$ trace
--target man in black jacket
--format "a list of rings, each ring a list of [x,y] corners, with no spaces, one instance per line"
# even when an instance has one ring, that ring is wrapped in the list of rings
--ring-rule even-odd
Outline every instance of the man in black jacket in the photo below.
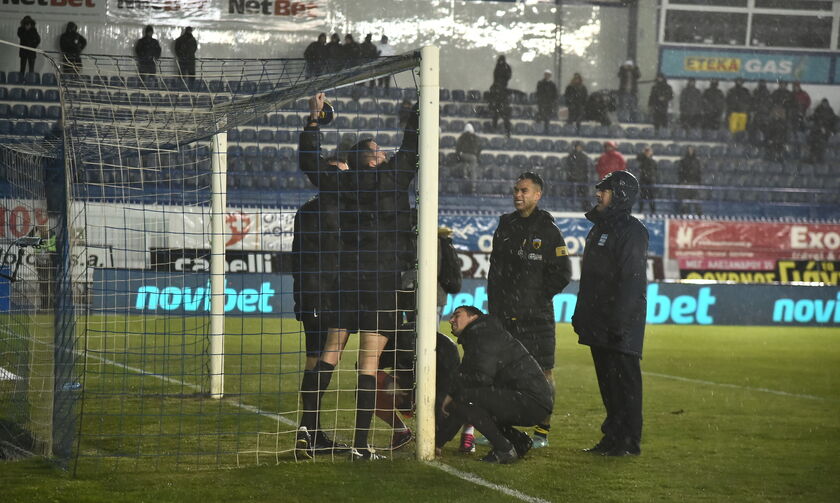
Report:
[[[549,381],[553,382],[552,370],[555,358],[555,322],[553,299],[570,282],[571,264],[564,239],[551,214],[537,207],[543,191],[543,181],[537,174],[526,172],[520,175],[514,187],[514,204],[516,211],[501,216],[499,224],[494,234],[488,279],[489,313],[499,319],[512,336],[521,342],[537,361]],[[550,426],[550,416],[536,426],[534,447],[548,446],[547,436]]]
[[[157,65],[156,61],[160,58],[162,51],[159,42],[153,37],[154,33],[154,29],[152,25],[147,25],[144,30],[144,36],[136,41],[134,50],[137,61],[138,71],[141,76],[154,75],[157,73]]]
[[[493,448],[481,461],[505,464],[514,462],[530,449],[530,440],[527,435],[512,427],[516,425],[530,425],[551,414],[554,402],[553,388],[544,376],[539,365],[523,346],[507,332],[498,320],[491,316],[487,316],[473,306],[460,306],[454,311],[450,320],[452,331],[464,349],[463,358],[441,407],[442,419],[437,428],[436,448],[441,449],[457,432],[463,423],[473,424],[490,442]]]
[[[338,265],[340,273],[333,289],[339,293],[337,312],[331,316],[324,350],[302,389],[319,398],[328,385],[350,333],[358,329],[360,333],[357,396],[357,412],[352,459],[377,459],[381,457],[368,447],[367,438],[375,404],[376,374],[380,355],[389,338],[393,337],[398,327],[397,291],[401,289],[401,274],[414,261],[412,219],[408,190],[416,174],[418,158],[418,115],[416,107],[408,120],[399,151],[389,160],[373,138],[363,139],[351,148],[347,160],[349,169],[345,171],[329,164],[321,155],[318,119],[324,107],[324,93],[318,93],[309,100],[310,116],[299,141],[299,162],[301,170],[320,191],[322,218],[329,219],[331,228],[340,229],[340,251],[324,259]],[[306,430],[315,428],[314,415],[308,415],[298,434],[297,447],[303,452],[312,441]],[[305,411],[317,410],[318,398],[314,404],[304,403]]]
[[[604,436],[600,442],[585,451],[610,456],[639,455],[642,429],[642,386],[640,366],[646,317],[646,259],[648,243],[648,232],[644,225],[629,214],[639,191],[639,182],[627,171],[618,171],[610,174],[596,185],[598,205],[585,215],[594,225],[587,237],[582,264],[580,288],[572,324],[581,344],[590,346],[602,399],[608,414],[601,428]]]
[[[196,68],[196,54],[198,45],[193,33],[193,27],[185,27],[181,35],[175,40],[174,51],[177,60],[179,75],[190,83],[195,82]]]

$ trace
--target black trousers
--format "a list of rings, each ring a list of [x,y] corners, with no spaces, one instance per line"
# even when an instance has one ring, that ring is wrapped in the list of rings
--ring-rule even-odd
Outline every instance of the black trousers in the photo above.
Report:
[[[607,414],[601,428],[607,442],[631,450],[639,450],[642,432],[642,383],[639,357],[601,348],[592,347],[591,351],[601,395]]]
[[[449,405],[449,415],[441,420],[436,429],[436,446],[441,447],[455,436],[463,424],[471,424],[490,441],[495,450],[508,450],[512,447],[502,431],[512,426],[532,426],[543,420],[551,411],[542,406],[533,398],[515,390],[484,387],[466,389]]]

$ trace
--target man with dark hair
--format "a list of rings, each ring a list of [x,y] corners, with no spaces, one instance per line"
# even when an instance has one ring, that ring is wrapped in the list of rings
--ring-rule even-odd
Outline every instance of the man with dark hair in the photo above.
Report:
[[[668,111],[669,105],[674,96],[673,91],[664,74],[659,73],[649,95],[649,103],[648,101],[649,110],[655,130],[668,126]]]
[[[563,161],[562,167],[567,176],[567,180],[572,187],[572,197],[576,203],[587,210],[590,205],[591,196],[588,182],[589,178],[589,174],[592,169],[592,162],[588,155],[584,152],[584,147],[583,143],[579,141],[575,141],[568,155]]]
[[[157,66],[156,61],[161,55],[162,50],[158,41],[153,37],[154,29],[152,25],[147,25],[144,30],[144,36],[137,41],[134,48],[135,55],[137,58],[138,71],[141,76],[154,75],[157,73]]]
[[[703,117],[703,128],[713,130],[720,129],[720,121],[725,109],[726,102],[724,94],[719,88],[719,81],[716,79],[711,80],[708,88],[703,91],[702,95]]]
[[[473,424],[490,442],[492,449],[481,461],[493,463],[509,464],[524,456],[531,447],[531,442],[527,435],[512,426],[528,426],[551,414],[554,402],[553,390],[534,358],[523,346],[521,342],[513,338],[496,318],[485,315],[474,306],[459,306],[453,313],[450,320],[452,332],[464,349],[463,357],[441,407],[441,419],[436,432],[436,445],[438,455],[444,444],[451,440],[463,423]]]
[[[696,80],[693,78],[689,78],[680,95],[680,121],[683,127],[687,129],[695,129],[701,127],[703,107],[702,93],[696,86]]]
[[[197,41],[193,35],[193,27],[185,27],[182,33],[175,41],[174,50],[177,61],[179,71],[179,75],[190,83],[195,82],[196,68],[196,54],[198,45]]]
[[[33,73],[36,54],[34,51],[26,49],[24,47],[37,48],[41,40],[36,28],[34,19],[27,15],[21,21],[17,31],[17,35],[21,46],[24,46],[19,49],[20,65],[20,73],[22,77],[28,65],[29,73]]]
[[[65,29],[64,33],[60,36],[59,43],[63,58],[62,73],[72,73],[79,74],[82,67],[81,53],[86,46],[87,42],[84,36],[78,33],[78,26],[73,22],[68,22]]]
[[[514,212],[502,215],[494,235],[488,278],[489,313],[500,320],[504,328],[532,354],[542,369],[547,380],[552,383],[555,357],[555,319],[553,299],[570,282],[571,264],[564,239],[551,214],[538,208],[544,185],[540,175],[527,171],[518,177],[513,189]],[[535,447],[548,446],[547,436],[550,429],[550,415],[535,427]]]
[[[615,171],[596,184],[597,206],[585,215],[594,225],[587,236],[582,265],[579,293],[572,324],[581,344],[590,346],[602,399],[608,414],[601,427],[604,436],[597,444],[585,451],[610,456],[639,455],[642,430],[642,386],[640,366],[646,318],[646,260],[648,244],[648,231],[642,223],[631,215],[631,210],[639,191],[639,183],[631,173],[624,171]]]
[[[544,132],[548,133],[550,121],[556,117],[557,107],[559,95],[557,87],[552,80],[552,72],[549,70],[544,70],[544,78],[537,83],[536,88],[537,112],[535,116],[535,121],[544,123]]]
[[[412,213],[409,203],[408,188],[416,174],[418,149],[418,110],[408,120],[399,151],[389,160],[373,138],[364,139],[353,146],[347,160],[348,170],[342,171],[326,162],[321,156],[318,118],[323,110],[325,95],[319,92],[309,100],[310,116],[299,141],[299,161],[301,169],[321,192],[321,196],[330,195],[335,203],[330,213],[331,217],[339,219],[341,249],[337,259],[340,272],[334,290],[339,292],[339,311],[330,318],[324,350],[309,376],[302,385],[306,399],[301,427],[298,433],[297,446],[302,451],[313,442],[307,431],[316,428],[320,397],[329,384],[350,333],[358,329],[360,334],[358,372],[356,425],[351,459],[370,460],[382,458],[367,445],[369,427],[375,406],[376,375],[380,355],[388,340],[394,336],[399,325],[397,292],[401,287],[401,275],[415,259],[412,247]]]

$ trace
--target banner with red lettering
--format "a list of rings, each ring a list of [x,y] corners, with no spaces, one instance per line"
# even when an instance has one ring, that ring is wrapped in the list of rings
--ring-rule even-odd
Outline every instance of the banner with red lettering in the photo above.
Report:
[[[284,31],[315,30],[324,25],[327,15],[328,0],[139,0],[107,0],[108,4],[107,12],[108,22],[121,22],[161,24],[177,24],[181,26],[200,26],[204,23],[211,23],[216,28],[223,28],[226,23],[245,23],[251,26],[269,27]]]
[[[106,11],[106,0],[1,0],[0,5],[0,12],[14,13],[21,17],[28,15],[34,18],[37,22],[44,18],[73,20],[83,16],[96,16],[104,19]]]
[[[670,219],[668,223],[668,258],[678,260],[680,270],[774,271],[778,260],[833,260],[840,256],[840,224],[790,223],[744,222]]]

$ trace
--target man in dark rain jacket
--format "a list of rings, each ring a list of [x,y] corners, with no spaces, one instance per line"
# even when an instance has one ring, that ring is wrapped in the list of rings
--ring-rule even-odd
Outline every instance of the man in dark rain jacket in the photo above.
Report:
[[[525,346],[542,368],[547,379],[553,383],[552,371],[555,359],[555,325],[553,297],[564,289],[571,278],[571,264],[564,239],[551,214],[537,207],[543,191],[542,178],[530,171],[520,175],[514,187],[514,204],[516,211],[501,216],[498,228],[494,234],[488,279],[489,313],[501,321],[505,329]],[[548,446],[547,436],[550,428],[550,416],[535,428],[535,448]]]
[[[608,414],[601,428],[604,438],[586,451],[609,456],[639,455],[642,429],[642,387],[640,366],[646,317],[646,259],[648,244],[648,232],[644,225],[629,213],[639,192],[639,183],[630,172],[618,171],[609,175],[596,185],[598,205],[585,216],[595,224],[587,236],[583,258],[579,293],[572,324],[581,344],[590,346],[602,399]]]
[[[481,460],[485,462],[506,464],[514,462],[530,449],[531,441],[525,433],[512,427],[516,425],[530,425],[552,413],[554,400],[553,390],[534,358],[521,344],[508,333],[497,319],[485,315],[474,306],[460,306],[454,311],[450,320],[452,331],[464,349],[463,357],[450,386],[448,394],[444,399],[441,412],[443,417],[437,428],[436,448],[440,448],[454,436],[463,423],[473,424],[492,444],[493,449]]]

